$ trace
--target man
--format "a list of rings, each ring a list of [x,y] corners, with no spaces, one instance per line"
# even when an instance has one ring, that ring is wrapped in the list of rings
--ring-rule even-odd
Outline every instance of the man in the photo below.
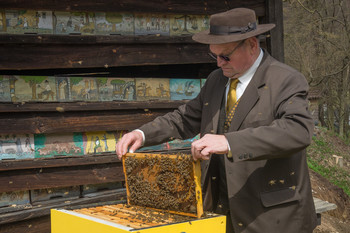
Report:
[[[217,59],[218,69],[211,73],[198,96],[173,112],[157,118],[153,121],[126,135],[118,142],[116,152],[120,158],[128,149],[133,152],[142,145],[158,144],[176,138],[184,139],[192,137],[200,133],[201,139],[193,142],[191,148],[194,159],[201,159],[203,199],[205,210],[227,215],[227,232],[272,233],[311,233],[316,225],[316,215],[312,197],[305,151],[310,142],[313,129],[313,122],[307,110],[307,99],[308,85],[303,75],[290,67],[273,59],[266,51],[261,49],[256,36],[272,29],[274,24],[257,25],[254,11],[242,7],[225,12],[212,15],[210,19],[210,29],[192,36],[195,41],[210,45],[211,56]]]

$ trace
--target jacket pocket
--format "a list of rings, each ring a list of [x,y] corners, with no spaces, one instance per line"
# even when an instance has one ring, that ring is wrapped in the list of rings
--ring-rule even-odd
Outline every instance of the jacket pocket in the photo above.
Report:
[[[295,187],[287,187],[282,189],[271,191],[261,193],[261,200],[264,207],[270,207],[274,206],[288,203],[296,201],[299,201],[301,197],[300,196],[296,191]]]

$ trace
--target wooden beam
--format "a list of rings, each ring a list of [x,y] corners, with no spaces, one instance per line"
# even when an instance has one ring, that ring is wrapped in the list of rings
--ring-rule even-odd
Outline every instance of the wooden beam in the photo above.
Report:
[[[267,11],[264,23],[272,23],[277,24],[275,28],[271,30],[270,34],[271,36],[267,38],[267,47],[272,56],[278,60],[282,62],[284,62],[284,47],[283,26],[283,2],[279,0],[268,0],[270,1],[266,1],[266,11]]]
[[[22,160],[0,160],[0,172],[15,170],[19,170],[49,168],[62,167],[81,166],[102,164],[115,163],[121,163],[121,162],[114,153],[104,153],[106,154],[93,155],[89,155],[70,157],[65,157],[65,156],[53,158],[42,158]]]
[[[151,35],[133,36],[111,35],[60,35],[38,34],[16,34],[18,35],[10,34],[0,34],[0,44],[33,44],[48,45],[52,44],[56,45],[60,44],[71,45],[80,45],[87,44],[85,45],[98,44],[112,44],[116,45],[121,44],[150,44],[154,43],[163,44],[173,44],[184,43],[193,44],[198,43],[192,40],[192,35],[176,36],[167,36]]]
[[[123,66],[150,65],[209,63],[213,62],[207,54],[208,50],[207,45],[197,43],[195,44],[166,44],[162,45],[156,44],[144,44],[106,45],[100,44],[64,45],[59,45],[51,44],[46,46],[34,45],[0,44],[0,70],[44,69],[67,68],[103,68]]]
[[[104,192],[100,195],[92,196],[84,198],[85,197],[66,202],[60,202],[44,204],[37,205],[30,209],[16,212],[8,213],[0,215],[1,222],[0,223],[0,232],[8,232],[2,229],[8,229],[14,227],[13,225],[2,225],[4,224],[15,223],[26,220],[35,219],[41,217],[45,217],[50,215],[50,210],[56,208],[60,208],[69,209],[76,208],[79,206],[97,203],[91,206],[96,206],[99,202],[100,205],[110,202],[107,204],[121,202],[120,200],[126,198],[126,194],[125,189],[116,190]],[[12,231],[15,232],[23,232],[21,231]],[[29,230],[24,232],[30,232]]]
[[[8,112],[56,112],[87,111],[99,111],[128,110],[161,109],[173,109],[177,108],[181,105],[186,103],[189,100],[167,101],[154,101],[132,101],[123,102],[119,101],[103,102],[68,102],[64,103],[52,102],[35,102],[13,103],[1,103],[0,108],[0,112],[4,113]]]
[[[100,164],[81,166],[76,166],[45,168],[40,168],[21,170],[4,171],[0,172],[0,192],[6,192],[26,190],[39,189],[58,187],[64,187],[88,184],[95,184],[124,181],[124,176],[122,166],[120,162],[114,162],[116,163]]]
[[[3,113],[1,121],[0,134],[13,134],[11,133],[20,134],[27,133],[31,134],[50,133],[86,132],[103,131],[132,130],[139,127],[144,124],[170,111],[169,109],[158,109],[152,110],[144,109],[146,110],[124,111],[126,110],[116,111],[106,111],[84,112],[75,112],[57,113],[53,112],[45,113]]]
[[[208,1],[196,0],[192,0],[189,2],[185,0],[169,0],[165,2],[161,0],[137,1],[139,0],[103,0],[98,2],[90,0],[62,0],[58,1],[54,0],[38,0],[34,1],[22,0],[2,0],[0,3],[0,9],[25,9],[61,11],[75,11],[106,12],[135,12],[166,13],[198,14],[211,14],[224,11],[236,7],[246,7],[254,9],[258,12],[263,12],[265,0],[212,0]]]
[[[0,222],[0,232],[15,232],[20,233],[18,232],[35,233],[49,233],[51,229],[50,218],[50,216],[42,216],[44,217],[33,218],[35,219],[30,219],[26,221],[22,221],[16,220],[13,222],[6,224],[2,225]]]

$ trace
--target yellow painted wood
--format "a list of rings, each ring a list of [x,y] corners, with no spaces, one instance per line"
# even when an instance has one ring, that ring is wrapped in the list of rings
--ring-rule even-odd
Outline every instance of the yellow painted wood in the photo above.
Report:
[[[226,231],[226,216],[216,216],[218,217],[214,217],[205,219],[199,219],[194,221],[174,224],[151,228],[135,231],[137,233],[178,233],[182,232],[189,233],[225,233]]]
[[[197,208],[197,217],[200,218],[203,214],[203,208],[202,197],[201,180],[201,170],[200,161],[198,160],[193,163],[194,177],[194,179],[196,187],[195,188],[196,192]]]
[[[62,211],[51,209],[51,233],[108,233],[121,233],[130,232],[130,231],[118,228],[112,226],[97,222],[84,218],[78,217]]]
[[[226,229],[226,217],[221,215],[213,216],[213,217],[186,222],[170,224],[166,224],[161,226],[154,227],[150,227],[145,229],[134,229],[119,225],[121,227],[108,225],[108,221],[102,222],[98,222],[88,219],[88,216],[84,217],[84,215],[80,216],[73,215],[71,211],[51,210],[51,232],[54,233],[121,233],[129,232],[142,233],[178,233],[182,232],[191,233],[225,233]]]

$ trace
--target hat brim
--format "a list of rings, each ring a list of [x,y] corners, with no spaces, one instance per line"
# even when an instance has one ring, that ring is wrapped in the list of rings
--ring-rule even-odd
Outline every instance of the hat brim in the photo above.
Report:
[[[239,41],[242,40],[262,34],[274,28],[276,24],[260,24],[262,25],[258,25],[256,30],[245,33],[224,35],[217,35],[209,34],[209,30],[207,30],[197,33],[191,37],[193,40],[204,44],[221,44]]]

